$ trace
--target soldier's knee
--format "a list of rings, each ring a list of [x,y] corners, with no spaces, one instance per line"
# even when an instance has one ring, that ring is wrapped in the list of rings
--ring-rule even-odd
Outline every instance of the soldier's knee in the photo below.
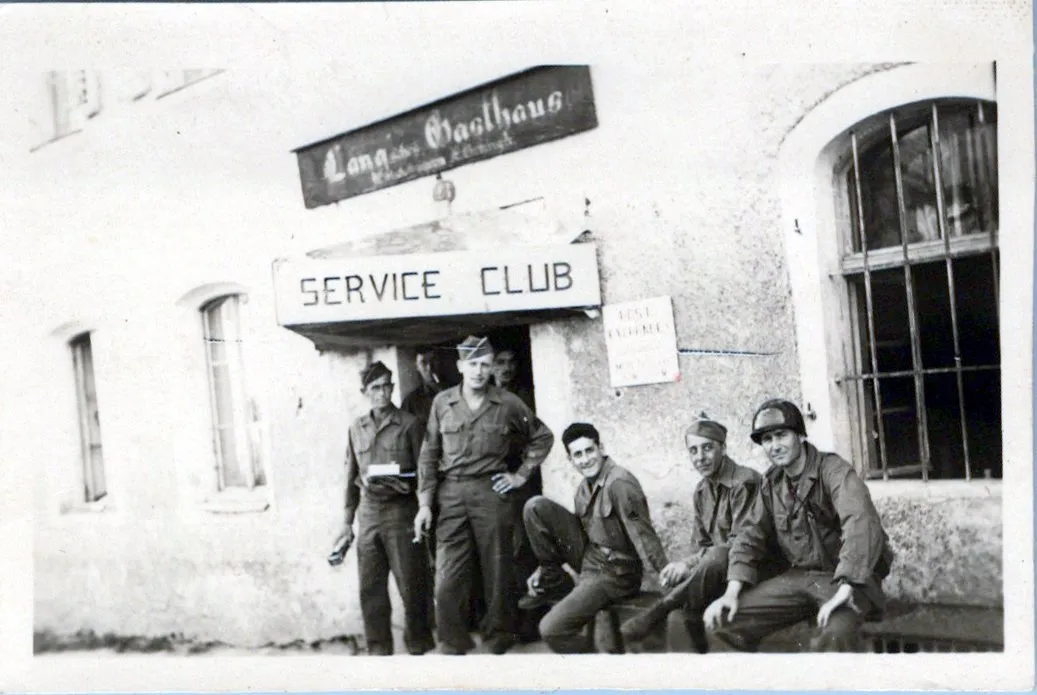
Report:
[[[531,520],[539,518],[541,512],[551,500],[542,495],[536,495],[527,500],[523,506],[522,513],[523,522],[528,524]]]

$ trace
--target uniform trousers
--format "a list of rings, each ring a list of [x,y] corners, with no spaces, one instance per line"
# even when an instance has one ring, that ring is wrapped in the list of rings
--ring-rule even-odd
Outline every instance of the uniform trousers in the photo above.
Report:
[[[449,476],[440,481],[437,491],[438,516],[436,526],[436,618],[440,641],[453,651],[465,653],[475,647],[468,630],[473,576],[477,570],[482,579],[487,611],[484,621],[484,636],[490,639],[514,635],[518,604],[513,599],[515,580],[513,561],[512,538],[515,515],[513,502],[493,491],[491,476],[455,478]]]
[[[579,518],[560,505],[545,497],[539,496],[529,500],[524,507],[523,518],[530,544],[542,568],[541,583],[546,594],[550,595],[565,582],[563,564],[567,564],[580,575],[579,581],[540,621],[539,628],[541,637],[555,653],[583,653],[593,651],[593,646],[584,633],[585,627],[594,620],[598,612],[615,602],[637,594],[641,586],[642,572],[611,572],[607,560],[597,547],[589,543]]]
[[[431,629],[428,598],[431,588],[431,578],[423,546],[413,543],[413,521],[419,504],[413,496],[379,500],[363,495],[358,510],[359,532],[357,541],[358,569],[360,581],[360,604],[369,651],[373,654],[392,654],[391,605],[388,586],[389,573],[393,575],[402,599],[404,610],[404,642],[409,653],[419,654],[432,650],[435,644]]]
[[[838,586],[833,580],[833,573],[819,570],[792,569],[764,581],[742,593],[735,617],[716,631],[716,636],[737,649],[744,651],[756,651],[762,639],[775,632],[808,619],[816,625],[816,617],[821,606],[835,595]],[[863,622],[862,616],[845,604],[832,613],[825,628],[817,627],[810,641],[809,651],[833,652],[856,651],[859,640],[859,630]],[[857,591],[856,601],[867,602]],[[871,605],[857,607],[866,612]]]

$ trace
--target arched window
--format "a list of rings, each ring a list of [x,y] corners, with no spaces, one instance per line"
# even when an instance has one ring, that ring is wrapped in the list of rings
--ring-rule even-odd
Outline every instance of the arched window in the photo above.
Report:
[[[258,412],[246,389],[240,311],[243,295],[232,294],[217,297],[204,304],[201,310],[208,368],[214,445],[218,487],[220,491],[235,488],[251,489],[266,484],[257,434]]]
[[[852,355],[848,363],[857,367],[840,378],[851,395],[858,445],[868,474],[873,477],[969,478],[982,476],[1001,477],[1000,357],[998,337],[998,202],[995,104],[989,101],[948,99],[912,104],[872,117],[854,127],[836,172],[841,188],[841,270],[849,295]]]

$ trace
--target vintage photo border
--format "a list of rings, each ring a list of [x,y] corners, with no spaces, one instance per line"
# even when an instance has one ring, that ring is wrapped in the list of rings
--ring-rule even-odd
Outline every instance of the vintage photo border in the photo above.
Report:
[[[902,690],[913,689],[1033,689],[1034,652],[1032,419],[1034,206],[1033,68],[1031,27],[1032,7],[1026,2],[870,2],[858,11],[848,3],[791,0],[768,12],[777,28],[771,35],[705,36],[711,20],[730,19],[733,10],[718,9],[708,2],[682,4],[679,11],[700,13],[704,30],[701,41],[714,49],[716,59],[764,62],[997,61],[1002,230],[1027,230],[1001,234],[1003,423],[1006,470],[1003,492],[1005,644],[1004,653],[967,654],[869,655],[649,655],[564,657],[541,655],[399,658],[390,662],[366,657],[298,657],[48,656],[45,660],[32,657],[33,532],[32,501],[33,471],[19,463],[17,428],[7,412],[0,423],[4,465],[0,469],[0,548],[5,579],[0,594],[0,685],[6,690],[88,692],[125,690],[196,691],[226,690],[303,691],[406,688],[552,690],[594,688],[649,689],[833,689]],[[140,47],[148,46],[150,63],[184,59],[184,47],[202,52],[227,49],[231,66],[249,54],[248,41],[220,29],[218,16],[236,7],[211,8],[110,6],[104,10],[115,21],[122,15],[139,32],[141,14],[181,13],[197,29],[191,36],[144,37],[136,34],[100,50],[74,22],[75,6],[41,7],[41,30],[62,40],[42,45],[38,36],[22,36],[23,44],[9,46],[10,55],[19,55],[19,70],[74,63],[119,64]],[[628,3],[520,4],[531,20],[564,33],[599,30],[581,23],[581,13],[611,13],[619,21],[639,15]],[[542,61],[579,61],[577,51],[563,40],[544,40],[539,56]],[[677,2],[649,4],[640,13],[658,21],[677,8]],[[17,365],[20,346],[4,338],[5,363]],[[466,10],[462,5],[437,3],[444,22]],[[479,11],[514,12],[517,2]],[[831,40],[845,31],[857,42]],[[0,9],[0,43],[6,41]],[[386,16],[409,8],[386,8]],[[29,301],[17,295],[3,301]]]

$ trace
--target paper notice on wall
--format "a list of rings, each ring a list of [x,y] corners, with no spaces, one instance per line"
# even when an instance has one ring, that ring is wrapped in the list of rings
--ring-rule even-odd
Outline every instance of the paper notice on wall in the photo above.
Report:
[[[643,300],[605,305],[602,310],[612,388],[617,387],[672,382],[679,378],[675,328],[671,298],[667,296]]]

